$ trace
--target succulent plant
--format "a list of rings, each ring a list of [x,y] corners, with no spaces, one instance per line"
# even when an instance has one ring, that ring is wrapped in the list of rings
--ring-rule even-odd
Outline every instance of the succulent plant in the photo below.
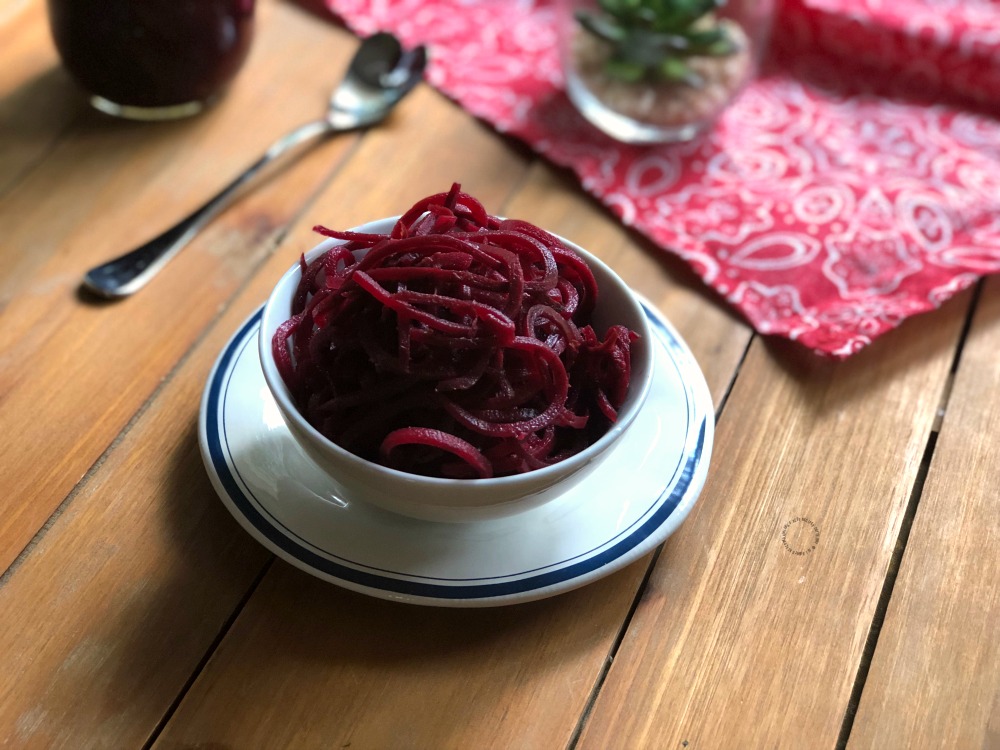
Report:
[[[584,29],[610,46],[610,53],[604,69],[610,76],[628,82],[651,80],[700,87],[704,85],[704,79],[689,66],[689,58],[697,56],[727,56],[737,51],[738,45],[717,20],[714,11],[725,5],[726,0],[598,0],[599,11],[577,11],[576,18]]]

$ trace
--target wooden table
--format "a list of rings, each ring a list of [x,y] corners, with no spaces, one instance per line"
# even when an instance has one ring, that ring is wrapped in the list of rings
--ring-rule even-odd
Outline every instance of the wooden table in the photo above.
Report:
[[[382,128],[329,141],[275,175],[214,223],[144,291],[118,304],[94,305],[77,296],[84,269],[145,239],[194,207],[283,132],[317,114],[357,44],[351,35],[283,0],[263,2],[252,58],[224,102],[200,117],[167,124],[120,123],[91,111],[57,63],[40,0],[0,0],[0,572],[0,747],[325,748],[1000,748],[1000,288],[995,278],[895,331],[844,364],[821,360],[793,345],[756,336],[683,267],[623,228],[568,177],[481,124],[425,85]],[[395,211],[458,180],[493,212],[529,219],[595,250],[668,315],[694,350],[718,407],[713,464],[701,499],[683,526],[657,552],[592,585],[543,601],[490,610],[435,609],[376,600],[320,581],[271,556],[232,520],[209,483],[197,445],[197,409],[210,367],[239,323],[263,301],[279,274],[313,243],[312,224],[351,226]]]

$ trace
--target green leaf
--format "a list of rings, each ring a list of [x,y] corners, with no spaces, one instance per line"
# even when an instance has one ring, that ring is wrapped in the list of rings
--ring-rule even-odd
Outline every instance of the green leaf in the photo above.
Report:
[[[689,54],[694,55],[727,56],[738,50],[738,46],[722,26],[717,28],[692,33],[687,37],[690,43]]]
[[[731,55],[738,51],[739,47],[735,42],[728,37],[726,37],[709,46],[706,50],[706,54],[711,56],[720,57]]]
[[[657,50],[661,56],[670,56],[676,53],[687,54],[691,47],[691,45],[688,37],[680,34],[675,34],[659,32],[647,32],[642,35],[642,40],[640,44]]]
[[[668,58],[663,61],[659,67],[659,72],[662,78],[670,82],[685,84],[697,88],[701,88],[705,82],[703,78],[692,70],[684,60],[677,58]]]
[[[636,21],[641,22],[643,28],[655,28],[658,18],[658,16],[654,9],[647,7],[640,7],[635,10],[634,16]]]
[[[708,13],[725,4],[725,0],[663,0],[659,5],[658,21],[655,26],[656,30],[676,32],[686,32],[696,22]]]
[[[705,48],[725,37],[725,33],[721,27],[714,28],[688,33],[687,38],[692,47]]]
[[[634,83],[640,81],[645,76],[646,68],[640,64],[621,60],[612,59],[605,62],[605,70],[609,76],[625,82]]]
[[[577,20],[584,29],[598,37],[613,44],[618,44],[624,41],[627,37],[627,33],[622,27],[606,17],[597,15],[583,11],[578,11],[576,15]]]
[[[638,76],[653,75],[672,81],[698,85],[700,80],[683,62],[684,58],[704,55],[719,56],[730,55],[739,48],[723,27],[706,28],[707,23],[697,23],[708,13],[724,5],[727,0],[597,0],[602,12],[577,11],[576,17],[583,28],[596,37],[611,45],[618,70],[614,75],[624,80],[633,80]],[[700,28],[691,28],[696,22]]]
[[[638,32],[632,32],[625,43],[618,45],[616,49],[616,57],[623,60],[642,64],[646,67],[655,69],[665,57],[674,56],[678,53],[662,35]]]

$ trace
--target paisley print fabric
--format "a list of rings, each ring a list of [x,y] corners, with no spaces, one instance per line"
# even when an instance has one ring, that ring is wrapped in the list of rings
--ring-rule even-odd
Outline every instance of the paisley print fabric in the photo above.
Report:
[[[846,358],[913,315],[932,310],[982,276],[1000,271],[1000,2],[986,0],[785,0],[777,11],[770,53],[759,78],[746,88],[711,131],[691,143],[650,147],[623,146],[598,132],[578,115],[563,93],[556,41],[554,0],[325,0],[329,8],[360,34],[390,29],[408,44],[427,43],[433,50],[429,82],[475,115],[527,143],[552,162],[573,169],[584,188],[663,249],[682,257],[761,333],[788,337],[823,355]]]

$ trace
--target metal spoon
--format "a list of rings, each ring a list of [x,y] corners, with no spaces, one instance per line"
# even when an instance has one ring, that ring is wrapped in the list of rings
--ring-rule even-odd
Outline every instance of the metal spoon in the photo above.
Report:
[[[421,79],[426,62],[426,52],[423,46],[405,51],[393,35],[379,32],[363,41],[351,62],[344,79],[331,96],[326,114],[322,119],[305,124],[276,141],[260,158],[204,205],[174,226],[135,250],[88,271],[81,286],[102,297],[113,299],[125,297],[140,289],[212,219],[231,203],[237,191],[267,165],[293,147],[335,133],[368,127],[382,121],[391,110]]]

